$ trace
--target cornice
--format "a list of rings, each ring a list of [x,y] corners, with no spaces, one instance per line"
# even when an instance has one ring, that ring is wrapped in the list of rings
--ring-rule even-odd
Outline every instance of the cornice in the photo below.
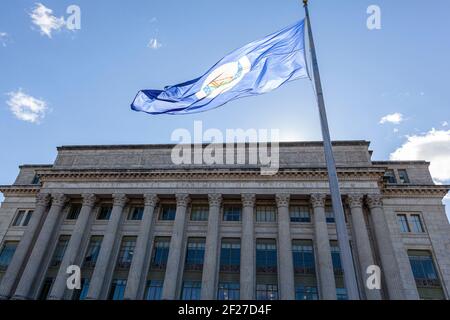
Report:
[[[40,186],[33,185],[11,185],[9,186],[0,186],[0,192],[5,196],[33,196],[37,195],[40,189]]]
[[[444,197],[450,190],[450,185],[396,185],[394,186],[385,186],[382,191],[384,197]]]

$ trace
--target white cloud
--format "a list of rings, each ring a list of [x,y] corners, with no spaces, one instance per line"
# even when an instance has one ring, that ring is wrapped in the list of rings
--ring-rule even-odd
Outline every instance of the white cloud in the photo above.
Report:
[[[404,119],[402,114],[400,113],[395,113],[387,115],[383,117],[382,117],[379,123],[382,124],[389,123],[396,124],[400,124]]]
[[[155,38],[151,38],[147,46],[148,47],[155,50],[159,49],[162,45],[159,41],[159,40]]]
[[[394,128],[393,131],[394,133],[398,133],[399,131],[399,129],[398,128]]]
[[[33,97],[23,92],[20,88],[18,92],[11,92],[7,94],[10,98],[6,103],[10,108],[11,112],[19,119],[25,121],[33,123],[39,123],[41,119],[43,119],[48,108],[46,102],[42,100]]]
[[[42,35],[46,35],[50,38],[52,37],[52,33],[54,30],[57,31],[65,26],[65,22],[63,17],[59,18],[53,15],[53,10],[44,6],[42,3],[36,3],[36,6],[30,14],[33,24],[39,27]]]
[[[6,32],[0,32],[0,44],[4,47],[8,46],[7,45],[7,43],[9,36]]]
[[[390,160],[425,160],[430,162],[430,171],[434,180],[439,183],[443,183],[446,181],[450,181],[450,130],[445,131],[432,129],[432,130],[425,134],[409,136],[407,141],[403,145],[390,155]]]
[[[444,127],[446,127],[450,124],[446,121],[444,121],[440,124]]]

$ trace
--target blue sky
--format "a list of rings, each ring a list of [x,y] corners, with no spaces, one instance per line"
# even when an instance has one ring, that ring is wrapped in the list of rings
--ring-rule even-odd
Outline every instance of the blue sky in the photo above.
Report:
[[[314,96],[310,82],[306,80],[292,82],[270,94],[238,100],[210,112],[188,116],[150,116],[130,111],[129,105],[138,90],[162,87],[192,79],[202,74],[226,54],[238,47],[278,30],[303,17],[304,13],[299,0],[189,1],[174,0],[92,1],[41,0],[41,6],[35,1],[0,0],[0,132],[2,143],[0,158],[0,184],[11,184],[18,172],[18,165],[25,163],[52,163],[56,155],[56,146],[76,144],[168,143],[173,130],[177,128],[192,129],[194,120],[202,120],[206,128],[280,128],[282,141],[321,139]],[[394,158],[424,159],[432,161],[433,176],[439,183],[450,183],[450,92],[448,85],[450,47],[448,18],[450,6],[449,0],[418,1],[349,0],[345,1],[314,0],[310,6],[332,137],[336,140],[370,140],[375,160]],[[81,30],[68,30],[61,21],[61,17],[67,18],[66,8],[73,3],[81,8]],[[367,30],[367,7],[373,4],[381,8],[381,30]],[[53,27],[45,33],[32,19],[37,8],[43,8]],[[30,118],[19,106],[25,101],[34,108]],[[388,115],[386,123],[380,125],[380,120]]]

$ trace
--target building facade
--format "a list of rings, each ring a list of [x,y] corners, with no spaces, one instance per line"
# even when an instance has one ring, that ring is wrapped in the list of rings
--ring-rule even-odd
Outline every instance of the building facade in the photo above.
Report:
[[[329,190],[322,144],[317,142],[280,143],[280,169],[276,175],[262,175],[254,165],[173,165],[171,159],[172,145],[78,146],[60,147],[54,165],[21,165],[19,175],[12,185],[0,187],[5,199],[0,209],[0,298],[5,299],[141,299],[152,300],[165,299],[282,300],[347,299]],[[442,202],[450,187],[434,184],[426,162],[372,162],[368,141],[334,142],[334,149],[357,280],[361,299],[448,299],[450,294],[450,228]],[[67,281],[74,271],[66,272],[69,266],[80,267],[80,289],[68,289]],[[381,281],[381,289],[366,285],[373,266],[380,266],[381,273],[373,279]]]

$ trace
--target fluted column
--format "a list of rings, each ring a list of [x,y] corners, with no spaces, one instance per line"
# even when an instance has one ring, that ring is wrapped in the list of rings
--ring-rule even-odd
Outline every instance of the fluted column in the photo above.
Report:
[[[190,199],[188,194],[176,194],[177,205],[176,214],[174,223],[169,252],[163,287],[162,299],[169,299],[171,300],[176,299],[176,291],[179,278],[179,271],[181,260],[183,240],[186,220],[186,210],[189,203]]]
[[[240,280],[240,300],[253,300],[255,297],[256,269],[255,264],[255,247],[254,224],[254,216],[255,194],[241,194],[243,206],[242,215],[242,225],[241,248],[241,257]]]
[[[122,194],[113,194],[113,208],[101,246],[95,268],[91,280],[88,293],[86,299],[91,300],[97,300],[102,298],[103,287],[107,273],[107,270],[111,262],[114,245],[116,242],[117,235],[119,228],[124,207],[127,201],[126,195]]]
[[[213,300],[215,297],[215,288],[217,276],[217,267],[219,255],[218,252],[219,243],[220,209],[222,198],[222,194],[208,194],[209,204],[208,231],[205,246],[205,254],[202,278],[202,285],[201,296],[202,300]]]
[[[48,206],[50,198],[49,194],[41,193],[37,195],[35,208],[28,225],[17,247],[14,255],[10,263],[8,268],[1,281],[0,290],[0,300],[7,299],[11,297],[13,293],[14,287],[19,279],[23,267],[27,256],[32,247],[34,239],[36,238],[42,218]]]
[[[319,278],[321,298],[324,300],[336,300],[336,288],[331,253],[330,242],[328,232],[328,228],[325,215],[325,200],[326,196],[323,194],[313,194],[311,197],[311,203],[314,210],[313,215],[317,254],[317,263],[319,270]]]
[[[84,194],[82,207],[73,232],[70,239],[62,261],[56,278],[49,296],[49,300],[59,300],[64,298],[64,295],[67,284],[66,283],[68,275],[66,272],[68,266],[79,263],[76,259],[79,254],[83,238],[86,232],[89,232],[88,226],[90,219],[93,206],[94,207],[96,200],[96,196],[93,194]]]
[[[292,242],[290,228],[290,219],[289,208],[290,194],[276,194],[276,201],[278,209],[278,237],[279,263],[280,269],[278,273],[280,281],[280,296],[281,300],[295,300],[294,270],[293,263]]]
[[[16,299],[28,299],[33,298],[34,293],[33,288],[38,279],[36,279],[42,266],[47,248],[51,246],[50,242],[56,231],[56,227],[58,223],[62,209],[68,199],[64,194],[56,194],[52,196],[52,205],[40,231],[33,249],[29,258],[28,262],[22,275],[13,298]]]
[[[380,195],[369,195],[367,198],[367,202],[369,206],[378,249],[379,256],[381,261],[382,269],[381,271],[384,276],[388,291],[389,297],[392,300],[403,300],[405,297],[403,292],[399,267],[396,259],[388,225],[384,214],[382,198]]]
[[[372,250],[362,207],[363,207],[363,195],[359,194],[355,194],[347,196],[347,202],[350,208],[351,212],[352,225],[357,249],[361,273],[363,281],[363,286],[365,290],[366,298],[369,300],[381,300],[381,294],[380,290],[374,289],[369,289],[366,284],[367,278],[368,276],[366,272],[368,267],[375,264],[374,262]]]
[[[138,294],[141,282],[145,281],[146,275],[144,270],[146,259],[150,256],[149,252],[150,248],[150,233],[151,233],[154,211],[158,201],[157,195],[153,194],[144,194],[145,205],[143,214],[143,218],[138,236],[128,277],[127,284],[124,296],[124,299],[131,300],[139,299]]]

